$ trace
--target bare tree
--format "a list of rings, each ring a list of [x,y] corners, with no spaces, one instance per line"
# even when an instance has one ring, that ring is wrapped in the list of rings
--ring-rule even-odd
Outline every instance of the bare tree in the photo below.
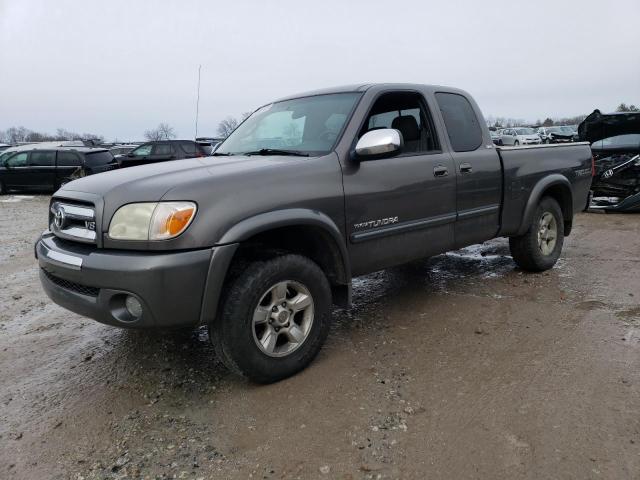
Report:
[[[640,111],[640,109],[634,105],[632,104],[628,105],[628,107],[625,103],[621,103],[616,109],[616,112],[635,112]]]
[[[239,124],[238,120],[231,116],[228,116],[223,120],[219,123],[217,131],[220,136],[225,138],[229,136],[238,125]]]
[[[151,141],[170,140],[175,138],[176,134],[173,128],[166,123],[160,123],[157,128],[150,130],[145,131],[144,136],[147,140]]]

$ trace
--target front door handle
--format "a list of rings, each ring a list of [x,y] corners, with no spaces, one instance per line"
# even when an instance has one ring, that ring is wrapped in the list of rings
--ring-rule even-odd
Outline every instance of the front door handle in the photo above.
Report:
[[[448,175],[448,168],[444,166],[440,165],[439,165],[435,167],[434,166],[433,172],[435,177],[443,177]]]
[[[462,174],[467,173],[471,173],[472,171],[472,165],[469,163],[461,163],[459,167],[461,175]]]

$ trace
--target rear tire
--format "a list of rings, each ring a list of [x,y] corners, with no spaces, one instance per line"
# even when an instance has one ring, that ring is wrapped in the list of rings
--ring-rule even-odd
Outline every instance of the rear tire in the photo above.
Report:
[[[0,183],[0,195],[4,195],[6,192],[4,185],[1,181]]]
[[[514,146],[519,146],[519,141],[517,140],[514,141]]]
[[[509,238],[509,243],[512,256],[517,265],[524,270],[538,272],[550,269],[555,265],[561,253],[564,237],[564,220],[561,208],[556,200],[550,197],[544,197],[537,206],[527,232],[521,236]]]
[[[219,359],[231,370],[259,383],[272,383],[295,374],[306,367],[316,356],[329,333],[331,296],[330,285],[322,270],[311,260],[300,255],[286,254],[265,260],[252,261],[230,275],[230,283],[225,289],[217,318],[209,327],[210,338]]]

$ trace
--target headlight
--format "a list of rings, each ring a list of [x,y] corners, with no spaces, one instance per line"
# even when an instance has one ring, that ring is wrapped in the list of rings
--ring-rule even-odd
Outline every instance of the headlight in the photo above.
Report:
[[[186,230],[195,215],[196,209],[196,204],[192,202],[155,202],[153,203],[137,203],[125,205],[117,210],[111,220],[108,234],[110,238],[118,240],[162,240],[176,237]]]

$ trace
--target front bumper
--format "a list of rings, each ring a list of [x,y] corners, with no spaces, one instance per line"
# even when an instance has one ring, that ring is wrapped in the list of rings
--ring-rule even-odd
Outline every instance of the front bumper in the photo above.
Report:
[[[212,264],[213,249],[171,252],[148,252],[101,249],[91,246],[62,240],[47,231],[41,237],[34,246],[40,269],[40,280],[47,295],[56,303],[74,312],[110,325],[132,328],[165,328],[195,326],[200,322],[205,288]],[[142,304],[142,315],[135,318],[128,313],[124,303],[128,294],[134,297]]]

